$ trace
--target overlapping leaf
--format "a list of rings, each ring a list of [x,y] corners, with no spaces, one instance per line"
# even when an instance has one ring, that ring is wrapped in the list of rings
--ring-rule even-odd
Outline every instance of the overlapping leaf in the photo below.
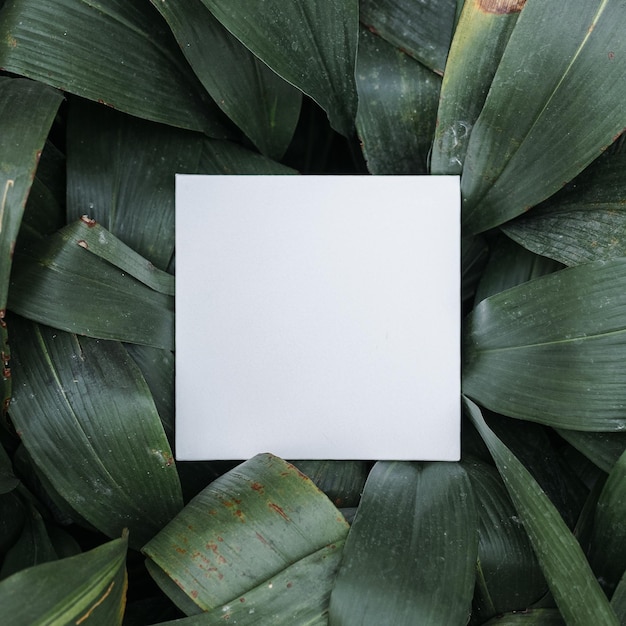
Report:
[[[217,624],[230,618],[240,624],[257,623],[285,624],[294,623],[318,623],[326,614],[328,598],[348,526],[339,512],[308,478],[293,466],[269,454],[262,454],[251,459],[216,480],[190,502],[181,513],[144,547],[150,569],[157,581],[187,614],[209,611],[202,624]]]
[[[574,0],[556,5],[539,0],[527,0],[498,67],[483,109],[472,131],[462,176],[462,190],[464,198],[463,225],[466,232],[479,232],[501,224],[549,197],[580,172],[605,149],[626,126],[626,114],[622,105],[625,93],[622,77],[626,58],[626,41],[621,35],[621,26],[626,18],[626,5],[620,0]]]
[[[626,428],[623,408],[626,402],[626,389],[622,383],[626,374],[623,352],[626,345],[626,295],[623,287],[626,280],[626,259],[585,264],[559,271],[508,290],[480,302],[466,321],[464,343],[463,389],[465,394],[496,412],[563,428],[586,431],[611,431]]]
[[[626,256],[626,181],[624,175],[626,168],[626,152],[618,152],[604,155],[591,165],[566,188],[543,205],[534,209],[526,215],[505,225],[503,229],[508,235],[530,250],[557,260],[567,265],[573,265],[596,260]]]
[[[431,159],[431,174],[461,174],[467,148],[472,129],[481,110],[506,45],[524,2],[520,0],[466,0],[457,26],[455,30],[442,85]]]
[[[13,253],[27,198],[30,191],[39,158],[52,122],[63,96],[54,90],[30,81],[0,77],[0,356],[1,379],[0,392],[0,406],[4,407],[10,395],[9,345],[4,319]]]
[[[17,255],[10,293],[9,308],[25,317],[67,331],[104,339],[111,339],[154,346],[172,350],[174,343],[174,318],[173,277],[157,269],[92,220],[83,218],[49,237],[42,239]]]
[[[186,128],[205,131],[211,136],[226,137],[226,131],[215,115],[217,108],[203,90],[179,49],[175,41],[155,10],[146,2],[127,2],[123,0],[101,0],[97,3],[86,0],[61,0],[51,3],[34,0],[6,0],[0,15],[0,67],[137,116]]]
[[[370,473],[357,514],[347,539],[341,565],[331,597],[330,623],[343,625],[420,624],[432,626],[466,624],[471,608],[477,550],[477,518],[472,489],[464,469],[459,464],[391,462],[379,462]]]
[[[167,21],[177,39],[182,50],[195,72],[215,101],[222,109],[252,141],[262,153],[275,158],[282,157],[291,140],[300,112],[301,92],[279,77],[249,51],[218,22],[199,0],[188,0],[184,3],[151,1]]]
[[[119,535],[123,528],[129,528],[131,545],[141,545],[160,530],[182,507],[180,487],[172,455],[147,385],[133,361],[120,344],[79,337],[12,317],[16,389],[10,413],[22,440],[36,464],[71,507],[97,528],[112,537]]]
[[[258,57],[284,79],[311,97],[327,112],[331,125],[338,131],[347,136],[353,135],[357,103],[357,96],[354,76],[358,34],[358,0],[328,0],[322,3],[303,0],[242,0],[234,3],[230,0],[201,0],[219,21]]]
[[[83,554],[30,568],[17,573],[0,583],[0,603],[4,615],[12,626],[32,626],[36,624],[86,624],[90,626],[121,626],[126,597],[126,579],[125,560],[127,545],[126,539],[117,539]]]
[[[418,2],[391,0],[360,0],[360,19],[369,28],[387,40],[396,47],[404,50],[435,72],[442,74],[445,66],[456,14],[457,0],[422,0]]]
[[[557,511],[528,471],[492,431],[485,422],[478,407],[466,398],[465,405],[470,417],[491,452],[497,467],[531,541],[551,591],[562,615],[568,626],[587,626],[594,623],[618,626],[619,621],[600,587],[580,546]]]
[[[439,89],[441,82],[437,76],[403,52],[362,28],[360,37],[357,61],[357,85],[359,96],[357,128],[369,170],[372,174],[421,174],[426,172],[426,164],[434,130]]]

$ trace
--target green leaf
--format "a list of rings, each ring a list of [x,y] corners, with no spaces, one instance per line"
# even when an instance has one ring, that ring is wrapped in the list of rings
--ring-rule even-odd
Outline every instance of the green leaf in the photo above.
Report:
[[[478,407],[470,400],[465,398],[465,406],[472,421],[490,450],[499,472],[528,534],[544,574],[558,607],[568,626],[586,626],[597,623],[618,626],[617,618],[593,573],[580,546],[557,511],[528,471],[500,440],[487,425]]]
[[[149,390],[137,367],[120,344],[79,337],[12,318],[16,389],[10,413],[23,442],[36,464],[71,507],[102,532],[112,537],[129,527],[131,545],[140,546],[159,531],[182,507],[182,497],[173,458]]]
[[[256,153],[245,149],[229,141],[214,140],[206,139],[203,143],[199,166],[197,173],[201,174],[254,175],[296,175],[296,171],[290,168]]]
[[[0,583],[0,605],[5,616],[10,616],[11,626],[59,625],[72,624],[88,626],[121,626],[126,594],[126,581],[125,560],[127,545],[126,539],[116,539],[83,554],[23,570]]]
[[[439,626],[443,625],[466,625],[470,613],[477,553],[477,517],[471,485],[465,471],[458,463],[438,463],[378,462],[370,473],[357,514],[347,539],[341,565],[331,597],[329,623],[347,625],[414,624]]]
[[[3,494],[0,494],[0,558],[3,558],[5,554],[15,543],[18,539],[26,522],[26,512],[22,501],[15,491]]]
[[[464,304],[474,296],[477,283],[479,281],[488,258],[489,249],[484,239],[480,237],[464,238],[461,239],[461,258],[462,280],[462,300]]]
[[[34,244],[28,250],[16,255],[14,272],[12,278],[9,305],[11,310],[30,319],[64,330],[94,337],[150,345],[171,350],[174,345],[174,300],[172,296],[153,290],[151,286],[158,287],[159,291],[173,292],[173,277],[158,270],[88,218],[83,219]],[[90,228],[97,232],[89,233]]]
[[[626,256],[626,183],[624,176],[626,165],[626,151],[602,155],[567,187],[543,205],[535,208],[526,215],[505,225],[503,229],[510,237],[532,251],[557,260],[567,265],[573,265],[596,260]]]
[[[626,575],[623,575],[611,599],[611,605],[620,620],[621,625],[622,624],[626,623]]]
[[[573,430],[557,429],[558,434],[588,458],[599,468],[608,473],[626,449],[626,433],[586,432],[582,432]]]
[[[562,267],[559,263],[533,253],[505,237],[500,237],[492,246],[491,254],[488,262],[482,273],[476,292],[475,301],[478,302],[490,296],[533,279],[553,272]]]
[[[556,5],[540,0],[527,0],[499,65],[484,106],[470,137],[462,180],[463,206],[463,227],[466,232],[476,233],[503,223],[549,197],[580,172],[605,149],[626,126],[626,114],[622,105],[625,94],[622,78],[626,51],[626,41],[621,35],[622,25],[626,17],[626,5],[620,0],[574,0]]]
[[[596,574],[609,595],[613,593],[626,569],[626,529],[624,522],[626,515],[626,453],[623,453],[613,467],[601,493],[595,511],[595,516],[593,530],[590,542],[590,561]]]
[[[527,535],[521,524],[503,483],[495,469],[485,463],[472,460],[463,463],[471,481],[476,500],[479,517],[479,531],[477,588],[474,600],[474,616],[479,616],[483,621],[498,614],[530,606],[547,591],[547,586]]]
[[[369,471],[369,464],[364,461],[310,460],[308,461],[291,461],[300,471],[308,476],[328,497],[337,507],[344,508],[358,505]]]
[[[10,458],[3,446],[0,444],[0,495],[8,493],[12,491],[16,488],[20,481],[14,474]]]
[[[359,105],[356,123],[369,171],[373,174],[417,174],[426,173],[426,164],[435,125],[440,79],[405,53],[365,30],[361,29],[357,62],[357,85],[359,97]]]
[[[451,45],[442,85],[431,159],[431,174],[461,174],[471,132],[483,106],[490,86],[507,43],[519,15],[523,1],[519,0],[466,0]]]
[[[358,0],[327,0],[322,3],[312,3],[306,0],[241,0],[235,3],[230,0],[201,0],[219,21],[249,49],[280,76],[312,98],[326,111],[333,128],[348,137],[353,135],[357,104],[357,96],[354,76],[358,34]]]
[[[456,0],[420,0],[419,2],[391,0],[360,0],[360,19],[368,28],[388,41],[396,47],[402,49],[432,70],[439,74],[443,74],[453,29],[457,5]]]
[[[206,89],[218,105],[252,141],[263,154],[278,159],[282,157],[290,142],[299,117],[301,101],[301,92],[283,80],[252,54],[216,20],[204,6],[201,0],[188,0],[184,3],[151,1],[167,21],[187,59]]]
[[[308,478],[293,466],[269,454],[258,455],[217,479],[190,502],[180,514],[142,549],[151,560],[152,570],[162,571],[156,582],[162,583],[164,573],[172,580],[165,590],[167,595],[175,580],[177,592],[186,594],[184,604],[175,596],[171,598],[187,613],[215,610],[206,623],[217,623],[215,615],[222,619],[233,611],[233,618],[271,624],[315,622],[324,616],[341,546],[349,528],[339,512]],[[290,615],[307,616],[298,621],[289,622]],[[190,600],[196,607],[190,609]]]
[[[146,2],[127,2],[123,0],[58,0],[53,3],[43,3],[38,0],[7,0],[0,15],[0,66],[8,71],[25,76],[140,117],[184,128],[203,131],[212,136],[225,137],[226,131],[216,116],[217,107],[204,92],[183,56],[174,39],[156,11]]]
[[[11,393],[8,337],[4,320],[13,253],[26,202],[45,140],[62,98],[59,92],[30,81],[0,77],[0,231],[0,367],[2,371],[0,386],[0,410],[4,411]]]
[[[612,431],[626,428],[623,407],[626,403],[626,389],[622,383],[626,372],[623,350],[626,343],[626,295],[623,287],[626,280],[626,258],[612,261],[600,261],[562,270],[492,296],[479,303],[466,321],[464,332],[464,361],[462,382],[464,393],[491,410],[510,416],[536,421],[552,426],[584,431]]]
[[[202,136],[135,118],[73,97],[70,102],[68,117],[67,146],[68,160],[67,219],[72,222],[85,214],[96,220],[160,269],[166,269],[174,252],[174,177],[176,172],[195,172],[202,147]]]
[[[56,560],[58,557],[47,531],[46,526],[41,515],[33,505],[29,505],[25,523],[20,536],[16,543],[7,553],[0,569],[0,578],[5,578],[19,571],[39,564]]]

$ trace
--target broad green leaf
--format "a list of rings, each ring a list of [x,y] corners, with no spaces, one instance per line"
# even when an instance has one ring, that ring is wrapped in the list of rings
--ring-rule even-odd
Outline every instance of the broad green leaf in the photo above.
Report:
[[[608,601],[596,579],[580,546],[553,505],[529,472],[486,424],[477,405],[465,397],[465,406],[472,421],[488,447],[520,518],[528,534],[548,584],[560,611],[568,626],[586,626],[597,623],[617,625],[618,621]]]
[[[207,612],[174,621],[162,623],[156,626],[220,626],[226,622],[240,625],[267,624],[274,626],[326,626],[328,623],[326,615],[330,588],[341,557],[343,541],[339,541],[303,558],[287,569],[236,599]]]
[[[345,520],[332,504],[307,477],[293,466],[270,454],[261,454],[242,464],[216,480],[191,501],[180,514],[142,549],[151,561],[151,568],[162,572],[156,579],[161,584],[165,574],[172,580],[164,587],[167,594],[174,580],[177,590],[187,595],[182,603],[176,595],[171,598],[188,614],[218,609],[206,623],[215,624],[214,616],[236,611],[237,620],[244,617],[248,620],[236,623],[289,623],[289,615],[306,615],[306,619],[291,623],[312,623],[323,618],[341,547],[348,530]],[[276,606],[280,607],[280,621],[275,616]],[[245,603],[246,611],[235,607]]]
[[[477,552],[477,517],[471,484],[465,470],[457,463],[438,463],[379,462],[372,469],[344,549],[344,554],[331,597],[329,623],[340,625],[420,624],[424,626],[465,625],[470,614]]]
[[[426,164],[435,126],[438,95],[441,82],[437,76],[403,52],[365,29],[361,29],[357,62],[357,87],[359,95],[359,103],[356,124],[369,171],[373,174],[426,174]]]
[[[13,253],[26,202],[45,140],[62,98],[60,93],[42,85],[25,80],[0,77],[0,358],[0,367],[2,371],[0,387],[0,411],[4,412],[11,392],[9,361],[10,354],[6,324],[4,320],[7,302],[7,296]]]
[[[396,47],[402,49],[438,74],[443,74],[453,29],[457,5],[457,0],[421,0],[417,2],[409,0],[360,0],[360,19],[368,28],[388,41]]]
[[[474,295],[476,287],[488,258],[489,250],[485,240],[481,236],[469,238],[462,238],[461,243],[461,260],[462,282],[462,299],[463,303],[469,301]]]
[[[361,461],[310,460],[308,461],[291,461],[296,467],[310,478],[328,497],[337,507],[345,508],[358,505],[369,471],[368,462]]]
[[[623,76],[626,41],[621,35],[622,25],[626,19],[626,4],[621,0],[576,0],[556,4],[538,0],[528,0],[517,22],[497,70],[484,106],[470,137],[462,180],[464,231],[474,233],[502,224],[552,195],[596,158],[626,126],[626,113],[622,105],[625,96]]]
[[[46,526],[41,515],[31,504],[28,508],[25,523],[20,536],[16,543],[6,554],[0,570],[0,578],[5,578],[21,570],[43,563],[57,560],[57,554],[47,531]]]
[[[174,177],[177,172],[195,172],[202,147],[202,137],[196,134],[134,118],[116,111],[78,99],[71,99],[68,115],[67,147],[68,171],[67,208],[68,222],[86,215],[96,220],[161,270],[168,266],[174,251]]]
[[[172,296],[153,290],[146,282],[159,287],[159,291],[172,291],[173,277],[155,268],[87,217],[38,242],[16,256],[10,291],[9,309],[25,317],[67,331],[104,339],[111,339],[154,346],[172,350],[174,343],[174,300]],[[94,235],[89,233],[90,227],[98,230],[96,245],[89,249]],[[112,264],[97,254],[105,256]]]
[[[26,512],[22,501],[14,491],[8,493],[0,494],[0,558],[3,558],[5,554],[15,543],[19,537],[26,521]]]
[[[165,431],[171,441],[173,440],[174,424],[174,377],[175,357],[172,351],[137,344],[127,344],[126,349],[141,371],[147,383],[159,414]]]
[[[136,365],[119,343],[79,337],[12,317],[16,389],[10,413],[19,435],[36,464],[70,506],[99,530],[112,537],[129,527],[131,545],[140,546],[157,533],[182,507],[180,487],[173,458],[149,390]]]
[[[479,534],[477,576],[473,617],[480,616],[481,621],[506,612],[521,609],[531,605],[546,593],[547,586],[527,535],[518,517],[502,481],[493,467],[479,461],[467,461],[463,463],[471,481],[479,517]]]
[[[464,332],[464,360],[462,381],[464,393],[491,410],[510,416],[536,421],[555,427],[586,431],[612,431],[626,428],[623,408],[626,403],[626,389],[622,383],[626,370],[623,352],[626,341],[626,294],[623,287],[626,280],[626,258],[585,264],[555,272],[482,300],[467,319]]]
[[[312,98],[326,111],[333,128],[348,137],[353,135],[357,104],[357,95],[354,76],[358,34],[358,0],[327,0],[321,3],[304,0],[240,0],[235,3],[230,0],[201,0],[225,27],[259,58],[280,76]]]
[[[30,568],[17,573],[0,583],[0,604],[5,617],[9,616],[11,626],[63,626],[71,624],[81,626],[110,626],[121,625],[125,602],[127,585],[125,563],[127,539],[116,539],[83,554]]]
[[[290,142],[299,117],[301,101],[301,92],[279,77],[247,49],[220,24],[204,6],[201,0],[188,0],[184,3],[150,0],[167,21],[187,59],[204,86],[217,104],[252,141],[263,154],[278,159],[282,157]]]
[[[461,174],[471,132],[482,108],[500,60],[525,0],[467,0],[464,4],[452,41],[442,85],[430,166],[432,174]]]
[[[511,613],[492,619],[485,623],[485,626],[567,626],[558,610],[552,609],[531,609],[518,612]]]
[[[479,302],[490,296],[533,279],[552,272],[562,267],[559,263],[534,254],[506,237],[501,237],[493,244],[489,260],[482,274],[476,292],[475,302]]]
[[[184,58],[174,39],[156,11],[146,2],[127,2],[123,0],[57,0],[52,3],[35,0],[7,0],[0,14],[0,66],[7,70],[143,118],[204,132],[212,136],[225,137],[226,131],[215,115],[217,108],[203,90]]]
[[[595,260],[626,256],[626,180],[624,176],[626,169],[626,152],[605,154],[593,163],[567,187],[543,205],[535,208],[526,215],[505,225],[503,229],[508,235],[525,247],[537,253],[557,260],[567,265],[574,265]]]
[[[626,514],[626,451],[620,457],[611,470],[599,498],[595,512],[594,524],[590,544],[590,561],[596,574],[609,595],[614,591],[626,569],[626,528],[624,521]]]
[[[573,430],[557,429],[558,434],[588,458],[599,468],[608,473],[613,467],[622,454],[626,451],[626,433],[586,432],[582,432]]]
[[[6,494],[14,490],[20,482],[16,477],[13,471],[11,460],[4,447],[0,444],[0,495]]]

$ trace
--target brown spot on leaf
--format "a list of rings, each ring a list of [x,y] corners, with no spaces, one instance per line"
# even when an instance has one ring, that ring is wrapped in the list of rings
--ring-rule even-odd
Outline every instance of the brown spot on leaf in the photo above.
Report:
[[[265,493],[264,492],[264,488],[263,485],[257,482],[253,482],[251,486],[251,488],[261,494]]]
[[[191,597],[194,598],[194,599],[198,597],[198,591],[196,590],[192,590],[190,593]]]
[[[260,533],[256,532],[256,537],[265,545],[269,544],[268,543],[267,541]]]
[[[276,512],[287,521],[290,521],[289,518],[281,507],[274,503],[269,503],[268,506]]]
[[[242,596],[239,600],[240,603],[245,603],[245,598],[243,597]]]
[[[609,61],[610,60],[614,60],[615,57],[615,53],[612,51],[611,50],[608,54]]]
[[[91,218],[90,217],[86,215],[82,215],[80,219],[84,223],[90,228],[96,225],[96,220]]]
[[[478,0],[478,5],[479,9],[487,13],[500,14],[507,14],[520,12],[524,7],[526,0]]]

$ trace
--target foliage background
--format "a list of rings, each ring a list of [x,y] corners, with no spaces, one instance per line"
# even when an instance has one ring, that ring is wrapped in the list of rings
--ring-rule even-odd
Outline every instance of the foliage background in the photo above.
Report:
[[[0,605],[7,624],[434,624],[611,624],[626,623],[626,496],[626,368],[622,350],[626,336],[624,151],[626,43],[621,33],[626,17],[625,0],[571,0],[557,5],[536,0],[333,0],[318,4],[301,0],[137,0],[0,0],[0,281],[4,414],[0,438]],[[174,177],[174,173],[281,174],[460,174],[463,200],[463,457],[460,463],[287,462],[265,453],[241,463],[176,463],[170,450],[174,435]]]

